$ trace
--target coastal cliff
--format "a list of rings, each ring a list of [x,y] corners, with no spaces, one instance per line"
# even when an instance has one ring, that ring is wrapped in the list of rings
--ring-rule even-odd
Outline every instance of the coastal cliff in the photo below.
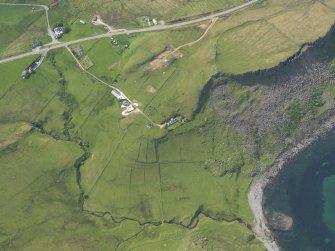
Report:
[[[221,119],[222,123],[232,125],[244,137],[251,155],[259,162],[258,167],[250,174],[253,179],[248,195],[248,200],[255,219],[254,233],[264,244],[269,251],[277,251],[282,249],[272,233],[273,229],[285,231],[291,229],[294,224],[294,219],[277,211],[269,218],[264,214],[264,190],[285,166],[287,162],[295,157],[302,151],[310,146],[319,139],[335,128],[335,106],[333,92],[335,85],[334,63],[335,53],[335,26],[333,26],[325,37],[321,38],[314,42],[302,45],[300,50],[285,61],[270,69],[257,71],[238,75],[230,75],[216,74],[215,81],[208,82],[214,87],[210,96],[209,103],[211,107]],[[270,156],[270,161],[263,161],[264,156]]]

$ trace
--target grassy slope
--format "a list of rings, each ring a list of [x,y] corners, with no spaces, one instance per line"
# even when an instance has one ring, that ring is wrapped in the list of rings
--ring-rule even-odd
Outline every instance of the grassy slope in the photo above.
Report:
[[[123,240],[140,231],[142,227],[132,221],[125,221],[121,224],[114,224],[108,216],[102,219],[80,213],[77,202],[79,191],[76,185],[73,163],[83,153],[77,144],[66,140],[64,122],[73,137],[89,142],[91,154],[89,159],[82,168],[82,181],[85,191],[96,181],[94,172],[105,166],[104,162],[110,162],[100,181],[88,196],[88,205],[95,198],[94,206],[98,209],[115,210],[116,216],[133,216],[140,220],[161,220],[161,201],[165,202],[163,212],[167,219],[175,216],[187,223],[201,202],[206,206],[217,206],[215,193],[212,198],[193,190],[192,179],[186,180],[180,179],[176,172],[168,172],[168,168],[176,169],[175,158],[180,158],[171,152],[172,161],[162,152],[162,186],[160,182],[158,164],[152,140],[163,135],[161,131],[143,130],[145,123],[141,117],[122,119],[118,116],[119,109],[109,94],[109,90],[86,77],[76,66],[66,50],[56,52],[57,71],[47,60],[29,80],[24,81],[19,77],[18,62],[0,66],[0,71],[8,70],[14,74],[8,76],[1,101],[1,128],[8,129],[8,124],[27,123],[34,121],[43,121],[43,132],[61,138],[56,140],[47,135],[43,135],[37,130],[24,132],[15,137],[16,129],[8,132],[17,143],[1,152],[0,161],[3,174],[2,191],[3,204],[0,210],[1,217],[7,219],[2,226],[1,246],[5,248],[10,246],[12,250],[20,250],[24,245],[27,250],[42,250],[46,245],[52,250],[60,249],[65,250],[89,250],[106,247],[110,251],[120,244],[122,249],[127,250],[133,245],[136,249],[163,245],[161,250],[172,250],[176,247],[187,247],[192,250],[202,238],[207,238],[213,247],[228,247],[236,245],[245,250],[251,245],[256,249],[260,246],[257,242],[247,240],[251,232],[243,225],[236,223],[219,223],[204,218],[199,226],[191,231],[177,225],[170,225],[165,228],[146,226],[139,237],[123,244]],[[240,186],[242,190],[246,190],[249,182],[246,178],[238,178],[244,181],[237,185],[234,177],[223,179],[218,178],[212,189],[223,189],[226,214],[222,214],[222,208],[213,208],[214,217],[230,219],[240,216],[251,222],[251,217],[246,205],[243,193],[238,198],[235,191],[224,187],[232,184]],[[199,157],[199,163],[188,163],[183,167],[186,177],[192,169],[197,170],[194,177],[210,179],[210,174],[199,164],[202,158]],[[168,205],[178,202],[171,193],[174,186],[179,198],[184,197],[185,203],[181,204],[179,210]],[[232,243],[216,232],[229,228],[236,241]],[[67,123],[61,113],[68,109],[69,104],[65,102],[71,95],[71,121]],[[66,81],[66,96],[62,98],[59,80],[59,71]],[[129,180],[129,167],[134,169],[131,187],[125,180]],[[197,153],[188,153],[188,146],[185,146],[186,161]],[[171,143],[176,144],[175,140],[184,141],[171,134]],[[178,234],[180,241],[171,243],[170,239],[177,238],[172,233]],[[133,162],[132,152],[138,152],[137,160]],[[163,149],[170,140],[165,140],[159,148]],[[19,61],[19,65],[27,64],[28,59]],[[187,190],[178,190],[179,186],[186,186]],[[118,146],[117,139],[125,135]],[[190,130],[185,128],[179,133],[186,133]],[[214,215],[216,211],[220,211],[222,215]],[[208,186],[211,182],[205,182],[203,186]],[[150,213],[142,215],[144,209]],[[156,233],[160,233],[159,244]],[[144,171],[145,182],[141,177]],[[134,208],[128,212],[128,206]],[[63,119],[64,123],[55,122]],[[199,142],[196,138],[194,143]]]
[[[251,231],[240,223],[225,223],[224,220],[240,218],[251,224],[252,218],[247,204],[246,193],[250,182],[249,175],[256,163],[251,159],[239,135],[229,125],[217,124],[215,115],[205,108],[193,121],[170,132],[146,129],[144,118],[136,115],[125,118],[120,117],[120,109],[105,87],[99,85],[81,72],[67,52],[63,50],[56,53],[56,68],[46,61],[28,81],[21,80],[20,73],[31,58],[0,66],[0,70],[6,78],[1,88],[0,110],[1,128],[17,143],[1,151],[0,164],[1,168],[11,165],[16,169],[5,169],[8,178],[18,177],[19,170],[23,170],[28,178],[43,177],[27,187],[22,195],[13,197],[12,202],[0,209],[1,217],[7,219],[1,239],[1,246],[20,250],[24,246],[29,250],[40,250],[47,246],[53,249],[75,250],[104,248],[114,250],[116,246],[125,250],[132,248],[139,250],[157,249],[164,250],[188,249],[215,248],[250,250],[261,250],[260,243],[251,240]],[[133,98],[139,99],[155,119],[160,120],[177,110],[188,115],[194,108],[205,80],[220,67],[225,71],[225,62],[234,63],[246,57],[249,63],[234,69],[238,72],[273,66],[299,47],[284,46],[295,42],[284,39],[286,30],[270,29],[270,20],[276,16],[285,15],[284,9],[289,7],[298,15],[302,9],[318,8],[325,14],[321,22],[326,24],[324,31],[316,30],[308,39],[313,40],[329,27],[332,13],[315,3],[292,1],[288,7],[283,0],[264,7],[268,12],[256,7],[219,22],[204,41],[190,48],[182,49],[183,57],[163,70],[155,72],[148,70],[148,59],[159,53],[168,45],[177,46],[197,38],[201,32],[198,28],[141,35],[131,39],[131,49],[119,56],[107,40],[101,40],[96,45],[88,44],[84,46],[96,64],[91,70],[97,75],[116,76],[108,70],[118,56],[120,62],[115,71],[122,74],[119,84]],[[144,228],[135,222],[126,220],[120,224],[113,223],[109,217],[96,218],[79,211],[77,203],[79,191],[76,185],[73,164],[82,153],[78,144],[88,142],[90,154],[81,169],[81,181],[86,197],[84,209],[99,211],[108,211],[116,218],[131,217],[141,222],[147,221],[159,224],[163,219],[188,224],[197,209],[214,218],[217,222],[201,216],[199,225],[194,230],[187,230],[174,224],[166,224],[155,227],[147,224]],[[7,130],[19,123],[28,123],[41,120],[43,129],[59,141],[42,134],[37,130],[16,135],[16,130]],[[241,34],[256,31],[261,35],[258,42],[268,46],[254,48],[255,40],[241,38]],[[14,181],[3,184],[4,199],[8,200],[12,192],[20,187],[13,189]],[[218,58],[216,50],[220,40],[224,40],[222,52],[236,51],[226,58]],[[267,33],[273,34],[284,45],[276,50],[271,44],[271,37]],[[157,88],[158,92],[152,97],[143,89],[149,84]],[[237,46],[247,48],[243,54],[236,53]],[[43,168],[43,158],[51,162],[47,169]],[[57,81],[61,78],[65,79],[65,90]],[[232,174],[219,177],[225,170],[231,170]],[[45,152],[41,147],[44,142],[49,142]],[[276,54],[277,61],[266,62]],[[313,27],[314,23],[308,23],[308,18],[305,27]],[[150,112],[150,104],[157,112]],[[237,97],[244,94],[237,90]],[[21,208],[25,210],[17,211],[12,208]],[[24,156],[37,156],[30,159]]]
[[[93,26],[90,22],[93,16],[97,14],[101,15],[104,21],[115,27],[121,28],[141,26],[137,19],[144,16],[149,16],[158,20],[169,21],[219,10],[226,9],[239,4],[244,1],[238,0],[211,0],[199,1],[193,0],[189,1],[181,0],[174,0],[164,1],[166,0],[152,1],[145,0],[129,1],[125,0],[119,1],[102,1],[90,0],[86,1],[78,0],[72,1],[59,1],[59,7],[50,9],[49,14],[50,21],[52,26],[56,25],[58,22],[62,21],[68,25],[72,30],[70,33],[63,36],[62,41],[66,41],[92,35],[104,33],[106,31],[101,27]],[[36,4],[44,4],[48,5],[53,1],[35,1]],[[24,3],[32,3],[29,1],[16,0],[11,2]],[[79,22],[80,18],[88,23],[82,26]],[[17,30],[21,29],[20,35],[26,27],[22,24]],[[10,7],[13,9],[23,8],[21,7]],[[1,0],[0,2],[6,2],[5,0]],[[0,8],[9,8],[0,6]]]
[[[0,34],[0,57],[4,57],[9,56],[13,54],[17,54],[24,51],[30,50],[32,42],[37,41],[41,41],[45,43],[49,41],[47,34],[45,15],[44,9],[37,8],[35,12],[32,12],[30,7],[20,6],[0,6],[0,27],[1,25]]]
[[[196,106],[201,90],[208,79],[216,72],[235,74],[273,67],[298,51],[301,45],[306,42],[311,42],[324,35],[329,30],[335,19],[335,14],[331,9],[317,2],[299,0],[291,1],[282,0],[265,2],[225,18],[219,20],[202,41],[192,46],[181,49],[182,57],[175,60],[170,60],[169,65],[159,70],[150,70],[149,62],[167,48],[174,48],[199,38],[203,31],[200,27],[144,34],[129,38],[130,48],[122,54],[118,53],[119,49],[112,46],[108,39],[83,43],[86,52],[95,64],[90,71],[110,83],[116,79],[119,87],[131,98],[140,102],[144,111],[157,122],[161,122],[176,112],[190,118]],[[286,25],[286,19],[295,20],[304,25]],[[155,93],[148,92],[148,87],[154,87]]]
[[[181,18],[193,16],[218,10],[226,9],[243,2],[239,0],[226,0],[222,1],[216,0],[209,0],[199,1],[193,0],[189,1],[181,0],[165,0],[151,1],[145,0],[129,1],[125,0],[117,1],[91,1],[93,0],[85,1],[75,0],[70,2],[64,1],[60,4],[58,8],[51,12],[51,18],[52,22],[56,21],[61,18],[70,20],[72,16],[78,16],[81,18],[90,20],[91,17],[95,14],[100,14],[104,20],[106,22],[113,26],[121,28],[132,26],[138,26],[137,18],[145,16],[150,16],[159,20],[169,21]]]
[[[41,112],[41,108],[46,111],[51,110],[48,106],[53,106],[51,101],[58,90],[58,85],[56,72],[46,65],[40,67],[42,74],[37,73],[30,78],[28,82],[19,77],[20,65],[26,65],[30,58],[5,65],[1,65],[0,70],[5,77],[1,88],[1,132],[5,132],[7,136],[12,141],[6,143],[0,154],[1,178],[1,199],[0,213],[2,221],[0,243],[1,249],[20,250],[45,250],[45,246],[50,250],[82,250],[82,246],[87,250],[93,250],[98,248],[99,239],[104,239],[100,247],[117,245],[118,232],[122,232],[122,236],[128,236],[123,231],[124,226],[113,226],[110,232],[97,232],[100,223],[94,219],[90,219],[81,213],[78,206],[79,189],[76,183],[75,170],[72,163],[82,155],[82,151],[77,144],[67,141],[57,141],[48,135],[44,135],[35,130],[30,132],[22,127],[35,120]],[[134,224],[125,224],[127,231],[137,231],[138,227]],[[51,79],[46,79],[47,74]],[[47,112],[50,117],[53,115]]]
[[[138,251],[153,250],[191,250],[193,251],[222,249],[223,246],[225,250],[248,250],[253,251],[258,250],[262,250],[255,241],[247,241],[248,237],[250,238],[241,225],[236,227],[234,223],[216,223],[207,218],[201,217],[199,225],[196,229],[189,231],[182,229],[177,229],[173,226],[169,225],[164,225],[158,228],[150,226],[133,239],[126,245],[121,245],[119,250],[134,250]],[[238,238],[239,242],[231,241]]]

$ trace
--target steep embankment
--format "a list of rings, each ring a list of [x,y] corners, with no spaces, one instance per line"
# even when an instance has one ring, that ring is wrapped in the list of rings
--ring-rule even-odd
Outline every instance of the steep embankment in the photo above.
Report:
[[[250,175],[254,176],[248,196],[249,203],[255,218],[255,225],[254,232],[264,244],[268,250],[280,250],[279,245],[274,238],[268,225],[268,221],[263,213],[264,189],[282,169],[287,161],[291,159],[335,127],[334,106],[334,85],[335,81],[332,61],[335,49],[333,45],[334,35],[334,26],[327,35],[313,43],[303,45],[298,53],[271,69],[247,73],[241,75],[219,76],[222,84],[213,91],[210,102],[212,108],[221,117],[223,122],[234,126],[244,137],[249,144],[249,149],[257,162],[258,168]]]

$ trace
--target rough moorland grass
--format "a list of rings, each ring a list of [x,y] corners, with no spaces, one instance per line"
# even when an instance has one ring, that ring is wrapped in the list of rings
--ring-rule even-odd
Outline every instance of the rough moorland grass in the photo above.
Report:
[[[52,22],[56,22],[60,19],[72,19],[73,16],[77,16],[81,18],[90,18],[95,14],[99,13],[106,22],[113,26],[123,28],[131,26],[138,26],[137,18],[145,16],[149,16],[158,20],[170,21],[176,19],[198,15],[218,10],[226,9],[243,2],[239,0],[231,0],[227,1],[211,0],[198,1],[192,0],[187,2],[180,0],[169,0],[171,1],[160,0],[152,2],[147,0],[127,1],[125,0],[108,2],[100,0],[96,1],[89,0],[87,1],[75,0],[70,2],[63,1],[59,6],[50,13]]]
[[[60,20],[70,23],[74,22],[74,17],[79,19],[90,20],[92,16],[97,14],[101,15],[105,22],[109,23],[113,26],[123,28],[131,26],[138,26],[137,18],[145,16],[149,16],[158,20],[170,21],[182,18],[190,17],[201,14],[230,8],[243,2],[240,0],[226,0],[222,1],[218,0],[206,0],[202,1],[192,0],[186,2],[182,0],[171,0],[167,1],[163,0],[154,1],[154,2],[146,0],[129,1],[125,0],[117,1],[111,1],[107,2],[102,0],[89,0],[85,1],[79,0],[75,0],[71,1],[60,1],[58,7],[50,11],[50,20],[53,25],[57,23]],[[51,1],[38,0],[34,3],[47,4],[53,3]],[[28,0],[16,0],[11,2],[26,3],[30,3]],[[1,0],[0,2],[6,2],[6,0]]]

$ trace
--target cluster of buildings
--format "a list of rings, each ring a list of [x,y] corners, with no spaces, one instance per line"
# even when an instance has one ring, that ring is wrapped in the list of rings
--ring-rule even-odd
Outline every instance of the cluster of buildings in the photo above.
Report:
[[[125,108],[124,109],[122,113],[123,116],[126,116],[133,111],[136,110],[137,103],[132,104],[125,96],[122,92],[116,89],[111,90],[111,94],[117,98],[121,103],[121,108]],[[167,128],[179,122],[180,122],[183,124],[187,122],[187,119],[184,117],[172,117],[164,124],[162,126]],[[149,123],[146,125],[148,129],[151,129],[155,126],[151,123]]]
[[[126,116],[127,115],[131,112],[135,110],[136,109],[133,104],[131,104],[128,100],[124,95],[124,94],[117,90],[118,89],[113,89],[111,92],[113,96],[115,96],[121,103],[121,108],[125,108],[123,112],[122,111],[122,115]]]
[[[165,126],[168,127],[173,125],[179,122],[179,119],[177,117],[173,117],[165,123]],[[182,117],[180,121],[182,124],[186,123],[187,121],[188,120],[184,117]]]
[[[167,122],[166,123],[167,128],[168,127],[177,123],[178,121],[179,123],[179,119],[174,117],[173,117]]]
[[[40,66],[43,61],[43,60],[45,57],[46,56],[42,54],[26,68],[22,73],[22,78],[25,79],[29,78],[30,75]]]
[[[149,25],[147,26],[157,25],[158,23],[156,19],[155,18],[151,19],[150,17],[145,17],[143,18],[142,19],[142,23]]]

